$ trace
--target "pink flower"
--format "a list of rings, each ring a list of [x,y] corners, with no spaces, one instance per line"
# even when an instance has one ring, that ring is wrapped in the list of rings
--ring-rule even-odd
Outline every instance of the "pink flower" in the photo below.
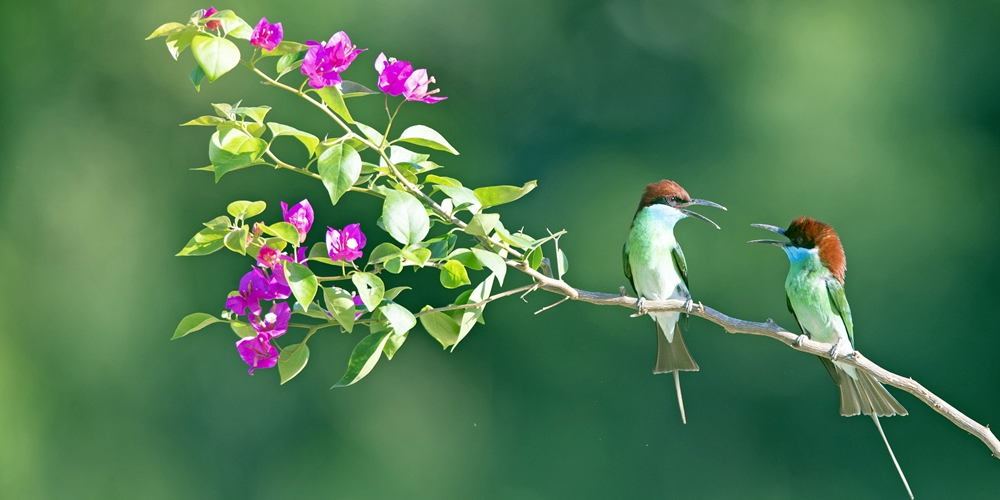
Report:
[[[254,369],[267,369],[276,366],[279,356],[278,350],[270,343],[270,337],[265,334],[260,334],[255,337],[251,338],[242,339],[236,343],[238,352],[243,360],[250,366],[249,373],[252,377]]]
[[[304,200],[290,208],[285,202],[281,202],[284,221],[289,223],[295,227],[299,234],[299,243],[304,242],[314,220],[314,212],[308,200]]]
[[[342,82],[340,73],[346,70],[357,56],[366,49],[358,49],[353,45],[345,32],[341,31],[336,33],[326,42],[307,41],[306,45],[311,47],[304,57],[300,70],[303,74],[309,77],[309,84],[314,88],[321,88],[336,85]]]
[[[426,69],[414,70],[409,62],[386,57],[382,52],[375,61],[375,68],[379,73],[378,88],[391,96],[403,95],[407,101],[416,101],[432,104],[443,100],[447,97],[437,97],[433,95],[438,93],[439,89],[428,90],[429,85],[435,83],[435,79],[427,75]]]
[[[291,310],[287,303],[283,302],[278,302],[273,305],[268,313],[262,316],[250,317],[250,322],[255,331],[260,335],[266,335],[270,338],[276,338],[286,334],[291,315]]]
[[[221,28],[221,22],[217,20],[206,21],[205,27],[209,30],[217,30]],[[208,18],[218,12],[213,6],[209,8],[202,10],[202,19]]]
[[[339,230],[328,227],[328,231],[326,235],[326,243],[329,256],[331,260],[349,262],[360,258],[363,254],[362,250],[366,243],[366,237],[360,230],[360,225],[356,223],[346,226],[343,230]]]
[[[251,36],[250,41],[251,45],[262,48],[269,51],[273,50],[282,41],[283,35],[283,30],[280,22],[273,24],[268,23],[267,18],[262,18],[256,26]]]

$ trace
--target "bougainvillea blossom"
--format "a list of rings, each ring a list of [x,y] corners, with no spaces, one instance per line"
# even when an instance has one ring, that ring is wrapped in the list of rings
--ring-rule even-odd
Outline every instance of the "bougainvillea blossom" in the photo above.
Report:
[[[310,47],[304,58],[300,69],[303,74],[309,77],[309,84],[314,88],[321,88],[342,83],[340,73],[346,70],[358,55],[366,49],[358,49],[353,45],[345,32],[341,31],[336,33],[326,42],[307,41],[306,45]]]
[[[273,50],[283,40],[283,30],[280,22],[272,24],[268,23],[267,18],[262,18],[255,27],[250,39],[251,45],[262,48],[269,51]]]
[[[326,236],[326,242],[329,258],[334,261],[341,261],[350,262],[360,258],[363,254],[362,250],[366,243],[366,236],[361,232],[359,223],[347,225],[343,230],[339,230],[329,227]]]
[[[397,60],[393,58],[387,58],[383,52],[376,58],[375,67],[379,74],[378,88],[389,95],[395,96],[402,95],[408,101],[414,101],[432,104],[446,99],[446,97],[433,95],[439,92],[439,89],[428,90],[429,85],[436,82],[434,78],[428,76],[426,69],[414,70],[410,62]]]
[[[304,242],[314,220],[314,211],[307,199],[305,199],[290,208],[285,202],[281,202],[284,221],[295,227],[299,234],[299,243]]]
[[[206,21],[205,27],[209,30],[216,30],[221,28],[221,22],[217,20]],[[210,8],[202,10],[202,18],[204,19],[210,17],[218,12],[214,6],[210,7]]]
[[[238,294],[228,298],[226,302],[226,307],[238,315],[245,315],[248,308],[252,314],[260,315],[262,309],[259,304],[259,300],[272,300],[272,292],[270,288],[268,278],[261,269],[253,269],[242,277],[239,286]]]
[[[286,334],[291,315],[291,310],[287,303],[283,302],[278,302],[273,305],[268,313],[261,316],[251,317],[250,322],[255,331],[259,334],[264,334],[271,338],[276,338]]]
[[[237,349],[242,359],[250,366],[249,373],[252,377],[254,369],[267,369],[276,366],[279,356],[278,350],[271,344],[269,335],[264,334],[260,334],[255,337],[242,339],[236,343]]]

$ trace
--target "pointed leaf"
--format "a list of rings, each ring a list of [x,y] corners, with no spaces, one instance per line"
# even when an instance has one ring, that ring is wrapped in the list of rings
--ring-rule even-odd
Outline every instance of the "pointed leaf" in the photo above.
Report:
[[[317,291],[318,283],[316,276],[306,266],[292,262],[287,261],[283,264],[286,279],[298,304],[307,312]]]
[[[209,325],[223,321],[210,314],[204,313],[195,313],[189,315],[182,319],[171,338],[171,340],[183,337],[191,333],[199,330]]]
[[[228,172],[258,164],[257,160],[267,145],[262,141],[236,129],[227,129],[222,131],[216,131],[212,136],[209,149],[209,157],[215,169],[216,182]]]
[[[267,113],[271,110],[271,106],[258,106],[254,107],[235,107],[230,111],[235,114],[240,114],[251,119],[259,125],[263,125],[264,119]]]
[[[500,218],[500,214],[477,213],[472,219],[467,226],[464,231],[468,234],[476,236],[488,236],[494,229]]]
[[[355,122],[355,124],[364,135],[370,141],[377,147],[381,147],[384,139],[381,133],[375,129],[371,127],[360,122]]]
[[[316,147],[319,143],[319,139],[310,133],[304,132],[290,126],[268,121],[267,125],[273,137],[286,136],[292,136],[299,140],[307,149],[311,157],[314,154]]]
[[[340,85],[340,90],[344,98],[347,98],[378,94],[381,92],[375,91],[355,82],[344,80]]]
[[[403,291],[407,290],[411,290],[413,288],[406,286],[401,286],[399,287],[395,287],[391,289],[385,291],[384,295],[384,299],[389,300],[393,300]]]
[[[295,54],[308,50],[309,47],[300,43],[288,41],[282,41],[271,51],[264,50],[261,57],[280,56]]]
[[[383,207],[382,221],[387,232],[397,241],[405,245],[412,245],[418,243],[427,235],[430,225],[430,220],[422,203],[408,193],[393,190],[387,193]]]
[[[360,176],[362,162],[359,154],[350,146],[342,143],[338,143],[327,149],[320,155],[316,165],[323,183],[330,195],[332,204],[336,205],[339,200],[354,184]]]
[[[200,65],[197,65],[189,74],[189,78],[198,92],[200,92],[200,86],[202,81],[206,75]]]
[[[456,260],[449,260],[441,267],[440,280],[441,284],[446,288],[453,289],[464,285],[471,284],[469,277],[464,265],[460,262]]]
[[[336,383],[333,387],[344,387],[352,385],[366,376],[374,367],[377,363],[390,333],[388,330],[380,333],[373,333],[364,338],[355,348],[352,353],[348,368],[341,380]]]
[[[456,211],[462,209],[468,210],[471,214],[476,214],[481,210],[482,206],[478,199],[473,191],[465,187],[454,187],[442,185],[435,186],[447,195],[452,198],[454,206]]]
[[[516,200],[533,190],[537,185],[537,181],[530,181],[519,188],[515,186],[495,186],[478,188],[474,190],[475,195],[480,201],[484,208],[505,204]]]
[[[415,125],[405,129],[397,140],[451,153],[458,156],[458,151],[454,149],[442,135],[429,127],[422,125]]]
[[[197,36],[191,41],[192,53],[211,83],[235,67],[239,63],[241,55],[237,46],[230,40],[212,35],[203,34]]]
[[[327,106],[336,113],[348,123],[353,125],[354,121],[349,112],[340,89],[335,86],[329,86],[315,91]]]
[[[167,36],[166,43],[166,47],[174,59],[177,60],[180,54],[189,46],[190,46],[194,38],[199,32],[197,29],[186,27],[186,28]]]
[[[558,279],[562,279],[562,276],[569,270],[568,258],[565,253],[562,249],[558,249],[557,256],[557,265]]]
[[[507,269],[504,259],[495,253],[485,250],[477,248],[473,248],[472,251],[482,265],[491,270],[497,278],[498,282],[502,287]]]
[[[228,234],[228,230],[216,230],[205,228],[198,232],[185,246],[176,256],[198,256],[210,254],[220,249],[224,246],[224,237]]]
[[[379,277],[371,273],[366,273],[365,272],[352,274],[352,281],[357,289],[358,294],[368,311],[374,311],[382,301],[385,289],[383,282]]]
[[[236,322],[230,323],[231,328],[236,334],[242,338],[253,338],[257,336],[256,331],[252,327],[252,326],[246,323]]]
[[[300,237],[298,230],[292,224],[285,222],[278,222],[265,227],[264,230],[269,233],[294,246],[298,246]]]
[[[185,25],[175,22],[169,22],[162,25],[152,32],[145,40],[148,40],[163,36],[167,36],[172,35],[181,31],[185,28]]]
[[[241,255],[246,255],[248,230],[247,226],[242,226],[240,229],[229,232],[224,239],[224,245],[232,251]]]
[[[392,302],[386,302],[378,308],[382,314],[387,320],[389,324],[396,334],[401,335],[405,334],[416,325],[416,319],[412,313],[404,307]]]
[[[458,339],[460,329],[458,323],[450,316],[442,312],[433,312],[424,314],[419,317],[421,324],[428,333],[436,339],[445,348],[455,344]],[[432,309],[428,305],[425,310]]]
[[[294,344],[285,347],[280,353],[278,361],[278,369],[282,385],[293,378],[301,372],[307,364],[309,356],[309,347],[305,344]]]
[[[327,309],[334,317],[341,326],[349,333],[353,331],[357,311],[351,294],[345,290],[334,287],[329,288],[323,288],[324,298]]]
[[[401,252],[399,248],[391,243],[385,242],[386,243],[379,244],[370,254],[368,263],[369,265],[381,263],[399,256]]]
[[[202,116],[191,120],[180,125],[181,126],[210,126],[214,127],[222,123],[226,123],[226,119],[215,116]]]

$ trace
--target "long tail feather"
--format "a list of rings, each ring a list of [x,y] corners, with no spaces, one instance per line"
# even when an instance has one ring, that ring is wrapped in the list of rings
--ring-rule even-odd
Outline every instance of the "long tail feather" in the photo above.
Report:
[[[678,403],[682,419],[682,423],[686,425],[686,417],[679,378],[679,371],[676,369],[673,373],[674,377],[677,396]]]
[[[872,412],[871,416],[886,446],[892,460],[911,500],[914,499],[913,493],[903,472],[886,437],[882,428],[876,412]],[[872,402],[866,391],[865,395],[870,405]]]
[[[672,341],[668,340],[661,325],[657,321],[658,351],[654,374],[673,372],[678,403],[683,423],[686,424],[686,415],[679,378],[679,371],[698,371],[699,367],[690,354],[684,342],[678,322],[672,325],[673,331]]]

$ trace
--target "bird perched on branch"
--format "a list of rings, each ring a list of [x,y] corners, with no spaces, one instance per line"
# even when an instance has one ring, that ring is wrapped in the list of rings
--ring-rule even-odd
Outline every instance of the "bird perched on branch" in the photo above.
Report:
[[[709,206],[726,210],[723,206],[710,201],[691,198],[681,186],[671,180],[661,180],[646,187],[633,221],[627,241],[623,249],[623,260],[624,272],[639,297],[637,317],[644,314],[643,301],[673,299],[687,300],[689,311],[692,304],[688,284],[687,264],[680,246],[674,236],[673,230],[676,223],[684,218],[693,217],[706,221],[719,229],[718,225],[706,217],[687,208],[694,205]],[[649,314],[656,323],[658,344],[658,351],[654,373],[673,373],[682,422],[687,423],[679,380],[679,371],[698,371],[699,367],[690,354],[684,342],[678,323],[680,313],[653,312]]]
[[[878,420],[878,416],[907,415],[906,411],[871,374],[837,361],[840,356],[854,351],[853,321],[844,288],[846,268],[846,258],[840,238],[831,226],[822,222],[803,216],[794,220],[787,229],[764,224],[751,225],[786,236],[789,241],[762,239],[749,242],[777,245],[784,250],[791,264],[785,283],[787,307],[796,319],[804,335],[815,341],[834,344],[830,352],[831,359],[819,358],[840,390],[840,411],[843,416],[871,415],[912,500],[913,495]]]

